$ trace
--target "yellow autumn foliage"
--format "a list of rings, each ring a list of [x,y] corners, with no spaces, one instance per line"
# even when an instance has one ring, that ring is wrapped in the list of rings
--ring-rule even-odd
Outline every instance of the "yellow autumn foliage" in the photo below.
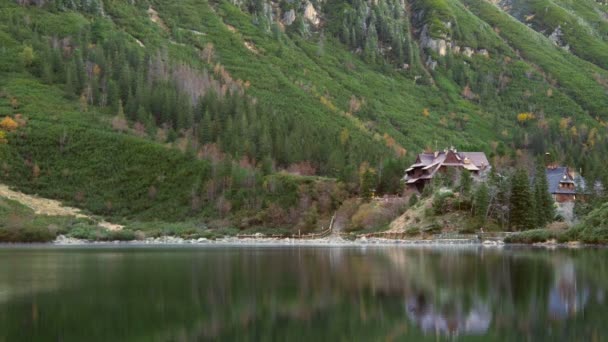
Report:
[[[5,118],[0,121],[0,128],[5,131],[12,131],[18,128],[19,126],[17,122],[10,117],[8,116],[5,117]]]
[[[342,145],[346,145],[347,141],[348,142],[350,135],[350,133],[348,129],[345,128],[341,131],[339,139],[341,144]]]
[[[527,112],[522,112],[517,115],[517,121],[520,123],[524,123],[531,120],[535,119],[535,115],[533,113]]]
[[[559,124],[561,130],[564,131],[567,129],[568,129],[572,122],[572,118],[571,117],[567,117],[565,118],[561,118]]]
[[[337,111],[337,109],[335,105],[331,102],[331,100],[324,96],[321,96],[320,98],[320,102],[326,107],[332,111]]]
[[[101,75],[102,71],[101,67],[97,64],[95,64],[93,68],[93,74],[98,77],[99,76]]]
[[[392,148],[394,147],[396,143],[395,139],[390,136],[386,132],[383,136],[385,143],[387,147]]]

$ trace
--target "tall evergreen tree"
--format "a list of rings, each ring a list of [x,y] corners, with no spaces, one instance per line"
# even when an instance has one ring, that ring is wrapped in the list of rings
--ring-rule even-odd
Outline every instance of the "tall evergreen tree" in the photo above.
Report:
[[[548,181],[546,176],[544,163],[541,160],[537,165],[535,178],[534,179],[534,195],[537,223],[538,227],[543,227],[552,221],[555,215],[554,202],[549,191]]]
[[[369,200],[372,196],[375,190],[377,179],[375,170],[368,167],[360,174],[360,192],[362,199]]]
[[[535,227],[536,222],[534,210],[534,203],[527,172],[520,167],[511,178],[511,194],[509,203],[510,213],[510,228],[516,230],[522,230],[531,229]]]
[[[482,223],[485,223],[487,216],[488,210],[490,203],[490,195],[488,186],[484,183],[481,183],[477,189],[475,193],[474,200],[474,215],[482,221]]]
[[[473,181],[469,171],[463,170],[462,169],[460,176],[458,187],[460,192],[463,196],[467,196],[470,194]]]

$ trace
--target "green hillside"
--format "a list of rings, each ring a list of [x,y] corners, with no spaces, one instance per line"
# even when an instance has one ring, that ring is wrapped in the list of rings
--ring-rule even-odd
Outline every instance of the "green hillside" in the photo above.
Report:
[[[422,150],[456,146],[462,150],[485,150],[497,167],[511,166],[523,155],[551,154],[553,159],[580,169],[591,180],[607,176],[601,160],[608,150],[608,7],[600,1],[375,0],[279,1],[256,0],[226,1],[110,0],[13,0],[0,3],[0,116],[10,116],[20,127],[4,127],[7,143],[0,146],[2,164],[1,181],[23,191],[58,199],[119,222],[187,221],[194,231],[215,226],[255,227],[268,226],[310,231],[324,225],[345,198],[357,195],[364,170],[374,169],[374,187],[381,193],[398,193],[403,168]]]

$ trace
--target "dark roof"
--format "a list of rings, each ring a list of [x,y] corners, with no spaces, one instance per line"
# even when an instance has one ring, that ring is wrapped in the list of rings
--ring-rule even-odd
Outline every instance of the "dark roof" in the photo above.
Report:
[[[576,187],[572,189],[562,188],[558,187],[560,183],[567,183],[574,184],[574,179],[570,175],[567,167],[558,167],[554,168],[548,168],[546,171],[546,175],[549,186],[549,192],[552,194],[570,194],[575,195],[577,192]]]
[[[459,154],[464,158],[462,159],[468,158],[471,162],[473,164],[477,166],[478,167],[484,167],[489,166],[489,162],[484,152],[460,152]]]
[[[485,170],[490,167],[487,157],[484,152],[457,152],[454,148],[443,150],[432,153],[423,153],[419,154],[415,164],[411,165],[406,171],[405,179],[409,185],[420,180],[427,180],[433,178],[435,174],[441,166],[461,167],[470,171],[476,171]],[[424,170],[429,173],[415,178],[411,177],[410,172],[421,167]],[[446,159],[450,153],[454,153],[456,161],[452,160],[446,163]]]
[[[479,168],[484,168],[489,166],[489,162],[484,152],[456,152],[457,157],[460,159],[461,163],[458,163],[458,165],[448,164],[443,164],[450,166],[459,166],[463,165],[466,158],[472,164]],[[418,159],[420,162],[413,165],[410,167],[416,167],[427,166],[438,163],[444,163],[447,155],[447,151],[440,151],[433,153],[422,153],[418,155]]]

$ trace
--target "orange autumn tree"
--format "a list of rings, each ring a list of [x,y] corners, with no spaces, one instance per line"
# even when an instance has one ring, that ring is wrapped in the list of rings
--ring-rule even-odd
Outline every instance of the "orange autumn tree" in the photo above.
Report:
[[[6,116],[5,118],[0,121],[0,128],[5,131],[12,131],[16,130],[19,126],[19,124],[9,116]]]

